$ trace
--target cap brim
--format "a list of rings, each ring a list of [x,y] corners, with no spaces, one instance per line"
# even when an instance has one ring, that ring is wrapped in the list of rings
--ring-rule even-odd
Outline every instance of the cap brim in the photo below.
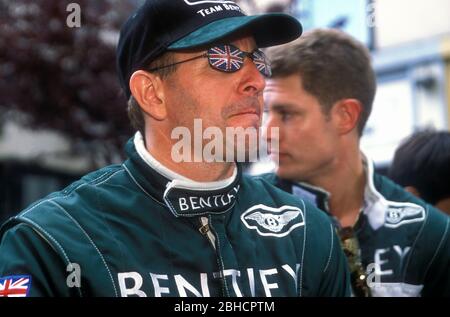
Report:
[[[252,16],[243,16],[227,18],[215,21],[198,29],[181,39],[171,44],[167,49],[174,50],[193,48],[210,44],[235,33],[242,30],[250,30],[255,39],[257,46],[261,48],[279,45],[292,41],[301,36],[302,32],[302,25],[297,19],[289,15],[280,13],[267,14]]]

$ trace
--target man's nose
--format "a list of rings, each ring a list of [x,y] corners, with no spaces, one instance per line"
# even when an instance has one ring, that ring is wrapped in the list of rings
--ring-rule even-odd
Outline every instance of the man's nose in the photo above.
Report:
[[[266,86],[266,82],[265,78],[258,69],[256,65],[251,58],[246,58],[243,67],[240,71],[243,72],[243,75],[240,88],[244,94],[247,94],[252,96],[262,94]]]

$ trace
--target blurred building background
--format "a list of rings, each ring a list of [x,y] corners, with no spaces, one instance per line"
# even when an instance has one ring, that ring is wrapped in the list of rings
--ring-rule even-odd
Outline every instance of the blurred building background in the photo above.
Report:
[[[114,57],[119,28],[124,19],[143,0],[20,0],[14,1],[0,0],[0,221],[50,192],[60,189],[87,172],[107,164],[120,162],[122,158],[122,145],[131,134],[125,111],[125,101],[120,92],[115,73]],[[298,17],[306,30],[318,27],[339,28],[356,37],[371,49],[378,80],[378,91],[373,111],[361,143],[381,171],[389,166],[395,149],[401,140],[413,132],[426,127],[448,130],[450,119],[449,99],[450,77],[450,0],[242,0],[238,2],[247,13],[286,11]],[[80,4],[81,12],[81,28],[69,28],[66,24],[68,3]],[[265,170],[268,165],[258,165],[253,171]]]

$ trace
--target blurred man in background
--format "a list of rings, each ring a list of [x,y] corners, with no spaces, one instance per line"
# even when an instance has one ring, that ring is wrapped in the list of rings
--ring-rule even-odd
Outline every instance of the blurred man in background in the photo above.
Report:
[[[358,296],[419,296],[450,295],[450,230],[448,217],[387,179],[374,172],[373,164],[360,150],[360,139],[371,111],[376,89],[376,79],[371,65],[369,52],[363,45],[344,33],[333,30],[314,30],[296,41],[273,49],[270,54],[274,76],[268,81],[265,93],[265,100],[269,114],[267,124],[268,132],[273,127],[279,127],[279,136],[269,134],[269,142],[275,142],[280,147],[272,149],[272,156],[278,164],[276,173],[262,176],[288,192],[314,203],[332,218],[340,235],[342,244],[350,266],[354,294]]]
[[[450,214],[450,132],[446,131],[433,131],[427,130],[413,134],[401,144],[395,153],[394,159],[389,171],[389,175],[392,180],[401,185],[409,192],[423,199],[448,214]]]

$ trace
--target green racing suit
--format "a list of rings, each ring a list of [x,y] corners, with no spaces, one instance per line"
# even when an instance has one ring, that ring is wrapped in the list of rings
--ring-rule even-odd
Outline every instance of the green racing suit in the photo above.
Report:
[[[160,164],[146,151],[142,136],[138,133],[126,146],[128,158],[122,165],[110,166],[89,174],[68,187],[37,202],[2,225],[0,232],[0,283],[21,285],[27,296],[125,297],[130,296],[151,297],[218,296],[222,297],[317,296],[346,296],[350,294],[349,271],[330,219],[311,204],[280,190],[263,180],[256,180],[242,174],[238,164],[232,177],[223,181],[208,183],[194,182],[174,173]],[[7,296],[7,289],[0,295]]]

